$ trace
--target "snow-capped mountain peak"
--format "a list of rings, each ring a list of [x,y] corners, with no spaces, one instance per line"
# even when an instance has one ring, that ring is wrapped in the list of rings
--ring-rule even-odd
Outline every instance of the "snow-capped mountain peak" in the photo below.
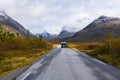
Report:
[[[103,16],[105,15],[99,17],[99,18],[94,21],[94,23],[98,23],[105,22],[116,21],[120,21],[120,18],[113,17]]]
[[[46,31],[45,30],[42,34],[42,36],[46,36],[46,37],[51,35]]]
[[[0,21],[6,20],[10,19],[9,18],[5,12],[1,11],[0,12]]]
[[[4,17],[8,15],[4,12],[2,11],[1,11],[0,12],[0,17]]]

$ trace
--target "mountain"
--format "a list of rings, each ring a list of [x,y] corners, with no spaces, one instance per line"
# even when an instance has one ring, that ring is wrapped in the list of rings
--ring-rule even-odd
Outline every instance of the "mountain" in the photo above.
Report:
[[[74,39],[71,41],[75,41],[80,42],[80,41],[84,42],[89,41],[87,42],[91,41],[89,42],[94,41],[99,41],[103,40],[103,39],[107,33],[111,33],[116,37],[120,37],[120,18],[117,18],[105,16],[100,16],[99,18],[95,20],[82,30],[81,30],[74,34],[74,36],[70,37],[72,38],[68,40]]]
[[[63,41],[69,40],[69,38],[71,38],[75,33],[76,32],[72,32],[68,30],[64,29],[58,34],[58,35],[48,40],[53,43],[59,43]]]
[[[66,30],[62,30],[58,35],[56,34],[51,34],[46,31],[40,34],[35,34],[37,38],[38,37],[39,37],[41,34],[44,39],[57,39],[66,38],[70,37],[74,35],[74,32],[71,32]]]
[[[71,32],[66,30],[62,30],[58,36],[58,38],[66,38],[70,37],[74,35],[74,32]]]
[[[41,34],[44,39],[51,39],[52,38],[51,34],[46,31]]]
[[[39,33],[34,35],[37,37],[39,37],[41,34],[44,39],[50,39],[58,37],[56,36],[58,35],[51,34],[46,31],[40,34]]]
[[[2,25],[4,30],[7,30],[11,32],[15,32],[16,34],[16,32],[20,34],[21,36],[26,37],[27,35],[27,30],[20,24],[16,21],[10,17],[4,12],[0,12],[0,22]],[[31,32],[30,35],[31,37],[35,37]]]
[[[77,43],[78,42],[96,42],[101,41],[105,38],[106,34],[111,33],[112,33],[114,37],[120,37],[120,18],[111,17],[105,16],[100,16],[100,17],[96,19],[83,29],[75,33],[72,37],[60,39],[55,39],[51,40],[51,42],[56,43],[60,42],[59,43],[62,41],[73,42]]]

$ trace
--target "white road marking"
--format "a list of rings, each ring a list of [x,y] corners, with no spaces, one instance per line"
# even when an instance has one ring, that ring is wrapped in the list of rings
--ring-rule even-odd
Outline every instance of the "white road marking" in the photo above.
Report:
[[[100,63],[105,65],[105,63],[99,60],[95,59],[94,60]]]
[[[87,57],[89,56],[84,53],[82,53],[83,56],[87,56]]]
[[[21,80],[25,80],[26,77],[27,79],[27,77],[31,72],[27,73]]]
[[[44,57],[40,62],[40,63],[44,61]]]

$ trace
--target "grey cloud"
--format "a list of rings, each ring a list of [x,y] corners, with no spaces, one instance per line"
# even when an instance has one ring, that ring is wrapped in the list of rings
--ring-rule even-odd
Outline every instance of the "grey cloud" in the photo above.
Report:
[[[0,10],[4,10],[6,13],[19,22],[23,25],[24,25],[25,28],[30,29],[31,32],[36,33],[44,32],[46,30],[50,32],[51,33],[59,33],[63,26],[64,25],[68,26],[66,28],[72,29],[72,26],[75,30],[74,26],[78,30],[79,30],[83,28],[87,25],[93,20],[101,15],[105,15],[112,16],[120,17],[119,13],[120,13],[119,9],[120,1],[120,0],[1,0],[0,3]]]

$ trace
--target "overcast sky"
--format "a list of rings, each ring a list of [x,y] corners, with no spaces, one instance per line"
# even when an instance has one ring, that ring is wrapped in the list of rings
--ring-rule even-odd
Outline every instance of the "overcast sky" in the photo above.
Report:
[[[120,17],[120,0],[0,0],[0,11],[4,11],[10,16],[21,24],[27,29],[28,29],[33,33],[40,33],[46,31],[47,31],[50,33],[58,33],[62,30],[60,29],[67,29],[71,31],[76,31],[80,30],[86,26],[92,21],[102,15],[117,17]]]

